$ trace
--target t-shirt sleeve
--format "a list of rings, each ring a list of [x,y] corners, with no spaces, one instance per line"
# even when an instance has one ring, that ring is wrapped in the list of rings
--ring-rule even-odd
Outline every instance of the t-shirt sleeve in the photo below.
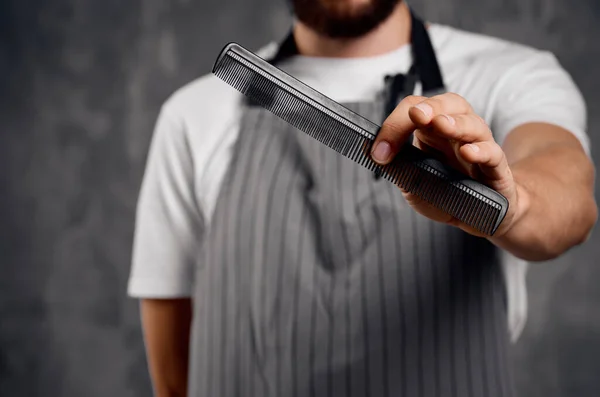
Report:
[[[564,128],[574,134],[579,140],[588,154],[590,150],[589,138],[586,133],[587,119],[586,105],[580,91],[570,76],[562,67],[554,55],[547,52],[536,52],[521,59],[500,78],[496,87],[496,99],[490,126],[495,135],[496,141],[501,145],[509,133],[520,125],[532,122],[543,122],[553,124]]]
[[[182,122],[163,106],[156,123],[137,206],[131,270],[128,286],[128,294],[133,297],[148,298],[173,298],[190,296],[193,288],[193,276],[197,251],[203,231],[203,220],[195,199],[193,177],[194,171],[190,148]]]

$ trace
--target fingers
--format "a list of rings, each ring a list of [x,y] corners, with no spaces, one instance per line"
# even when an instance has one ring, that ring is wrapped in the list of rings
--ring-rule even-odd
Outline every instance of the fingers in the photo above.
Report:
[[[469,114],[454,114],[450,115],[446,114],[436,116],[431,121],[431,126],[430,130],[442,138],[454,141],[469,143],[483,141],[493,141],[493,136],[490,129],[483,119],[474,113]]]
[[[459,136],[462,130],[457,122],[463,122],[459,116],[444,120],[440,119],[444,115],[460,115],[473,113],[471,107],[466,100],[457,94],[448,93],[430,98],[411,96],[406,97],[385,120],[375,140],[371,154],[373,159],[378,163],[384,165],[390,162],[400,149],[412,132],[418,127],[430,127],[435,120],[436,125],[440,125],[448,135]],[[481,130],[485,131],[482,126]]]
[[[446,163],[456,169],[461,170],[467,174],[471,174],[472,166],[469,162],[464,160],[460,154],[460,150],[461,146],[460,142],[452,142],[436,133],[425,129],[417,129],[415,132],[413,145],[437,159]]]
[[[423,101],[426,97],[408,96],[403,99],[389,116],[385,120],[374,142],[371,153],[372,158],[377,162],[383,165],[389,163],[398,152],[407,139],[415,129],[415,125],[409,116],[409,109],[415,105]]]
[[[426,99],[413,106],[409,111],[409,116],[414,123],[419,126],[426,126],[430,124],[432,120],[438,116],[446,114],[469,114],[473,112],[473,110],[467,101],[459,95],[451,93],[447,93]]]
[[[417,129],[414,133],[414,139],[413,144],[419,148],[423,144],[439,152],[443,153],[446,157],[450,157],[455,155],[454,150],[454,145],[449,143],[447,139],[434,132],[427,129]]]
[[[488,179],[498,181],[507,180],[510,174],[510,169],[504,152],[496,142],[492,141],[485,141],[483,142],[475,142],[462,145],[460,149],[460,154],[463,159],[469,163],[478,165],[483,173]]]

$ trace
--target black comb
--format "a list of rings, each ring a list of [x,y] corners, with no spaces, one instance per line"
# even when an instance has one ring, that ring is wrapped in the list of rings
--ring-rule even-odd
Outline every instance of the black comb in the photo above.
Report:
[[[504,218],[509,204],[506,198],[494,190],[466,176],[410,144],[405,145],[390,164],[381,167],[370,158],[371,147],[380,127],[308,86],[269,63],[255,54],[235,43],[229,43],[220,53],[213,67],[213,73],[260,105],[303,132],[393,183],[486,235],[493,235]]]

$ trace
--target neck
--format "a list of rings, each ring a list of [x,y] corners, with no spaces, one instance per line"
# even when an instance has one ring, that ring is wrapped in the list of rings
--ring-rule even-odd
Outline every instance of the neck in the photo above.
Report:
[[[294,35],[299,53],[306,56],[347,58],[377,56],[394,50],[410,43],[411,21],[409,8],[404,1],[399,3],[390,16],[376,28],[367,34],[357,38],[347,39],[335,39],[322,35],[299,21],[294,25]]]

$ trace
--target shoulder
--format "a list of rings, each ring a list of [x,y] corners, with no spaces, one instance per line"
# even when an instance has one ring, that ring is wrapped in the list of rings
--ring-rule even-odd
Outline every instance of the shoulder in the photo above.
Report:
[[[562,66],[553,53],[525,45],[485,35],[468,32],[442,25],[431,25],[431,35],[433,44],[436,49],[441,68],[449,89],[465,97],[482,117],[493,126],[495,135],[500,143],[517,126],[528,122],[541,121],[557,125],[569,130],[580,139],[585,148],[589,147],[585,132],[587,120],[585,101],[578,87],[570,75]]]
[[[446,25],[432,24],[430,30],[433,44],[442,63],[448,64],[470,62],[481,62],[495,65],[499,68],[549,56],[550,52],[538,49],[530,46],[484,34],[471,32],[452,27]]]
[[[545,69],[556,70],[563,70],[558,60],[551,52],[503,39],[483,34],[470,32],[444,25],[433,24],[430,28],[432,41],[437,53],[441,68],[444,74],[448,75],[449,79],[470,80],[474,77],[481,79],[479,83],[486,83],[490,84],[499,83],[502,78],[511,74],[518,73],[524,75]]]
[[[185,129],[197,131],[197,127],[201,126],[203,131],[209,130],[214,124],[226,124],[235,114],[241,99],[241,94],[210,72],[189,82],[172,93],[164,103],[162,107],[163,112],[182,123]],[[272,42],[258,49],[257,54],[264,56],[269,56],[275,48]]]
[[[495,110],[494,103],[503,99],[508,102],[526,93],[530,96],[540,97],[549,96],[561,103],[575,101],[581,103],[580,92],[569,74],[562,66],[553,53],[518,43],[482,34],[474,33],[443,25],[431,25],[430,32],[440,65],[449,90],[462,95],[470,101],[482,116],[489,115],[486,120],[492,117],[491,112]]]
[[[232,108],[240,96],[238,92],[234,90],[212,74],[206,74],[188,83],[175,91],[163,104],[163,111],[183,123],[189,126],[201,122],[206,125],[206,123],[214,119],[219,119],[219,115],[225,113]]]

